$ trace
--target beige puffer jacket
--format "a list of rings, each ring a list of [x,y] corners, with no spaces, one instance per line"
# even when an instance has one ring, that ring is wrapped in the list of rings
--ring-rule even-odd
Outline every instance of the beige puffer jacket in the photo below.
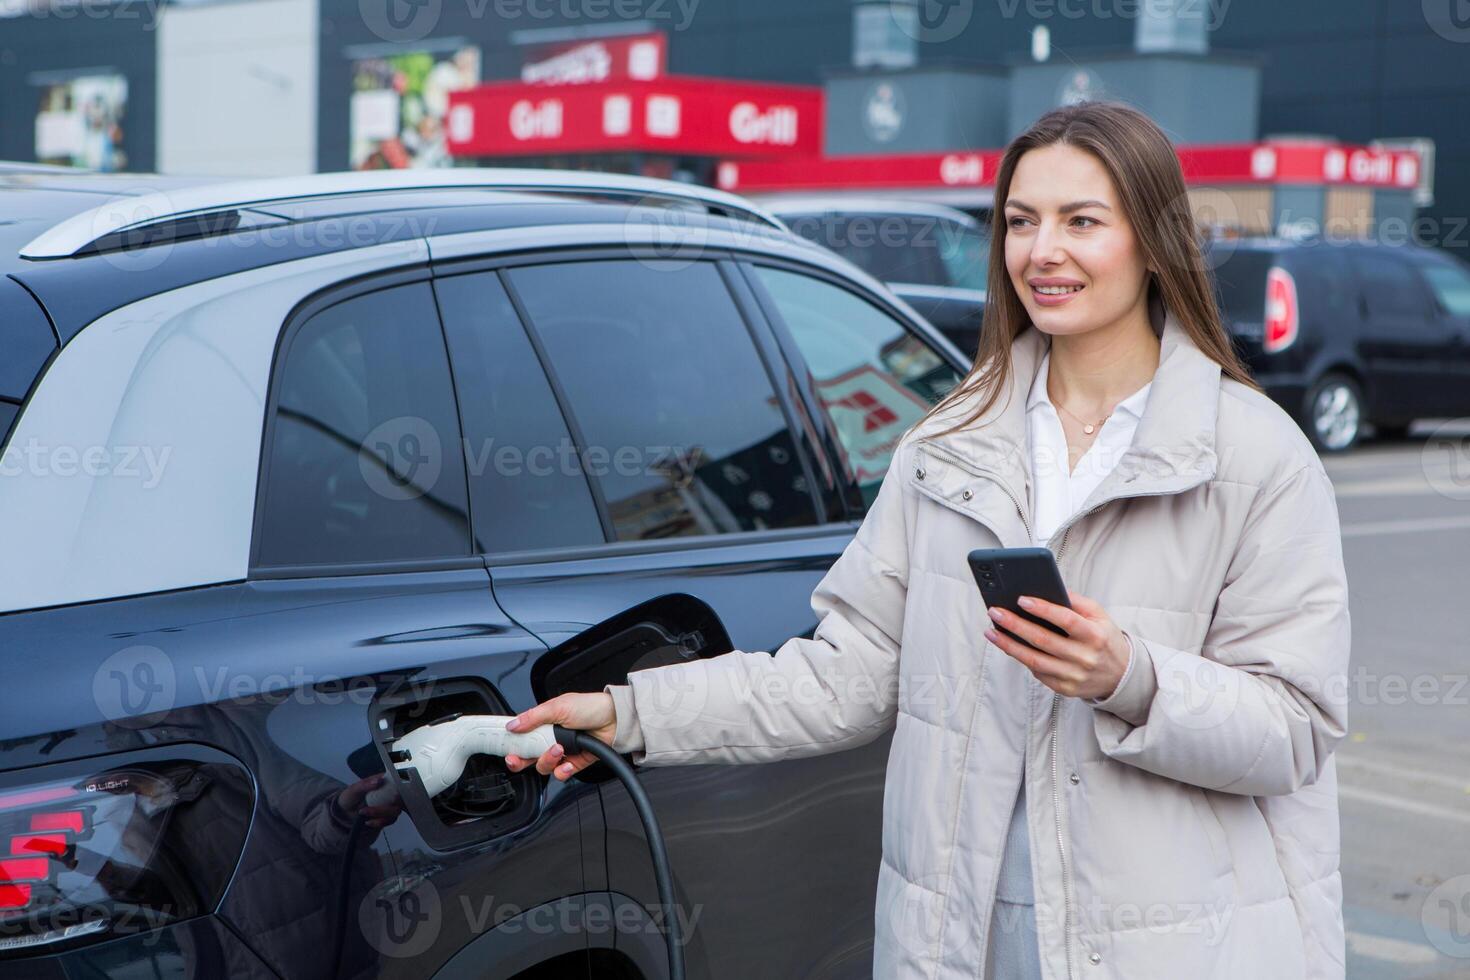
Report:
[[[1043,972],[1049,980],[1341,979],[1345,973],[1334,746],[1345,734],[1350,628],[1336,499],[1322,464],[1299,428],[1269,398],[1222,375],[1172,318],[1155,314],[1161,360],[1133,445],[1079,511],[1051,538],[1067,587],[1098,600],[1135,644],[1135,660],[1116,693],[1096,704],[1056,696],[982,636],[989,621],[965,560],[975,547],[1029,547],[1030,481],[1023,404],[1049,338],[1030,326],[1013,342],[1013,381],[979,426],[932,439],[971,402],[905,436],[867,519],[811,597],[820,622],[813,638],[788,640],[776,653],[742,652],[630,674],[629,685],[611,686],[618,718],[615,746],[645,766],[763,762],[853,748],[895,727],[887,770],[875,929],[875,977],[973,980],[982,976],[995,884],[1011,806],[1024,777]]]

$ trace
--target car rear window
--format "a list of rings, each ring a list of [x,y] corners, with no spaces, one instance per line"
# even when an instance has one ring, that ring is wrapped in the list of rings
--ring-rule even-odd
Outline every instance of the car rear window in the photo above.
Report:
[[[1225,243],[1212,248],[1212,258],[1219,263],[1214,269],[1216,290],[1222,316],[1228,321],[1247,322],[1261,322],[1264,317],[1267,272],[1273,263],[1274,254],[1267,251],[1244,249],[1229,250],[1229,244]]]
[[[941,244],[941,255],[953,286],[981,291],[986,291],[990,248],[989,235],[955,222],[941,222],[938,226]]]
[[[838,254],[882,282],[941,286],[950,284],[950,275],[942,251],[951,245],[949,236],[944,235],[938,219],[932,217],[874,213],[846,214],[827,214],[787,218],[787,223],[793,232]]]

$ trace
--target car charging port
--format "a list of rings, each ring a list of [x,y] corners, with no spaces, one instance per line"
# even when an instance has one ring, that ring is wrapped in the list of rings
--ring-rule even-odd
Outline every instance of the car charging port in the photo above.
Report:
[[[534,772],[511,773],[502,759],[488,754],[470,757],[460,778],[449,788],[431,799],[414,773],[399,777],[396,786],[408,812],[427,843],[443,851],[515,829],[533,818],[539,789]],[[384,761],[385,771],[395,773],[394,763],[408,761],[392,748],[392,742],[418,728],[465,715],[513,715],[503,700],[486,683],[469,677],[435,683],[426,691],[379,697],[370,712],[373,739]]]

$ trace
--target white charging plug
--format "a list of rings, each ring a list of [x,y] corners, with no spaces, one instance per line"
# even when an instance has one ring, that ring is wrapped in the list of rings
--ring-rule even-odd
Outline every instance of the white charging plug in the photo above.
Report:
[[[524,732],[507,731],[505,725],[516,716],[462,715],[452,719],[416,728],[393,742],[389,750],[397,772],[416,771],[428,795],[437,796],[458,781],[470,757],[481,753],[502,757],[512,754],[534,760],[556,743],[552,724],[545,724]]]

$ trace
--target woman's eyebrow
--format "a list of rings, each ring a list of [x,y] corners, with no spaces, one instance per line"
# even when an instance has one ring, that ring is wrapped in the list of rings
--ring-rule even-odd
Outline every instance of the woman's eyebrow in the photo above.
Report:
[[[1059,213],[1066,214],[1088,208],[1098,208],[1111,211],[1110,206],[1101,201],[1089,199],[1070,203],[1059,208]],[[1013,199],[1007,199],[1006,209],[1014,209],[1033,214],[1039,213],[1035,208],[1024,202]]]

